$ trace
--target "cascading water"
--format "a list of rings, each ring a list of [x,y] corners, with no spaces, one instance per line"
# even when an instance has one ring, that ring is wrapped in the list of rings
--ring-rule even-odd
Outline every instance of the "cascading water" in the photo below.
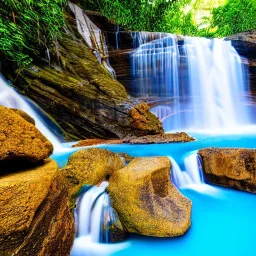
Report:
[[[36,126],[47,138],[47,139],[51,141],[54,146],[54,150],[57,151],[62,151],[67,148],[62,146],[62,145],[58,139],[47,127],[38,115],[31,107],[23,97],[18,93],[10,86],[8,84],[0,72],[0,105],[11,108],[15,108],[20,109],[24,111],[32,117],[34,118],[36,125]]]
[[[208,194],[212,196],[216,196],[218,194],[216,189],[213,187],[209,185],[204,182],[203,172],[202,168],[203,168],[202,160],[201,158],[197,153],[197,151],[192,151],[187,154],[183,157],[181,159],[182,162],[178,164],[175,160],[174,158],[170,157],[168,158],[170,159],[172,164],[172,168],[171,173],[172,179],[177,188],[182,189],[190,188],[191,189]]]
[[[232,46],[230,41],[226,41],[218,39],[212,39],[185,37],[185,40],[178,40],[176,36],[169,34],[137,32],[133,34],[134,46],[137,48],[131,56],[133,79],[136,81],[135,86],[132,90],[134,96],[145,97],[163,97],[169,104],[156,107],[152,110],[163,122],[166,131],[174,130],[197,129],[228,129],[243,125],[250,124],[250,116],[246,107],[246,100],[243,96],[249,91],[240,57]]]
[[[110,74],[114,77],[115,77],[115,72],[113,68],[111,66],[109,62],[108,48],[107,47],[105,37],[103,32],[96,26],[79,6],[70,2],[69,1],[69,6],[70,10],[74,13],[76,19],[77,27],[78,31],[90,48],[92,49],[100,64],[102,64]]]
[[[108,244],[116,241],[116,239],[123,235],[125,232],[121,223],[115,211],[111,206],[109,196],[105,190],[108,185],[108,182],[104,182],[99,186],[87,186],[81,196],[77,200],[77,206],[75,210],[76,234],[76,239],[71,254],[72,256],[85,255],[110,255],[117,250],[127,247],[127,243],[113,244]]]

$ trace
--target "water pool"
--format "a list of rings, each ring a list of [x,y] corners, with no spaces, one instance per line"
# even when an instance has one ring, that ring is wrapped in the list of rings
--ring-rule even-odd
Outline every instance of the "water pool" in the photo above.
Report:
[[[209,186],[205,189],[200,189],[196,186],[193,188],[180,189],[181,192],[191,200],[193,204],[192,211],[192,226],[184,236],[175,238],[160,238],[148,237],[137,235],[130,235],[126,243],[116,247],[111,247],[111,245],[92,245],[87,241],[80,243],[75,242],[71,256],[100,255],[166,255],[189,256],[194,255],[199,256],[212,255],[225,256],[229,255],[236,256],[244,255],[248,256],[252,256],[256,255],[254,242],[256,235],[256,223],[254,219],[256,215],[256,196],[252,194],[240,191],[214,186]],[[133,156],[164,156],[173,157],[183,171],[184,167],[183,158],[189,153],[202,148],[209,147],[239,147],[252,148],[256,147],[256,136],[254,133],[229,135],[225,134],[221,135],[190,133],[190,135],[194,136],[197,140],[193,142],[185,143],[181,143],[146,145],[103,145],[98,147],[108,149],[115,152],[124,152]],[[60,155],[53,155],[53,158],[57,160],[60,166],[64,166],[71,152]]]

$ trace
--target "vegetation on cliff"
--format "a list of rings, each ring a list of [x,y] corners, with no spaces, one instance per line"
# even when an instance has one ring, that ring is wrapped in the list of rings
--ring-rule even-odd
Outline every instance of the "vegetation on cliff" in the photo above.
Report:
[[[134,30],[168,32],[185,35],[221,37],[245,31],[251,29],[256,28],[256,2],[253,0],[131,0],[74,0],[74,2],[80,5],[85,9],[90,10],[96,10],[101,12],[108,18],[113,20],[129,29]],[[0,3],[0,56],[16,62],[19,67],[23,67],[29,64],[38,55],[47,55],[46,49],[56,41],[56,37],[60,34],[61,30],[65,25],[63,10],[67,5],[68,0],[7,0]]]
[[[47,45],[55,40],[56,36],[61,32],[60,28],[64,27],[64,17],[62,8],[67,5],[67,0],[8,0],[0,2],[0,36],[1,40],[0,45],[0,55],[10,60],[14,61],[21,67],[25,66],[31,62],[33,57],[41,53],[41,51],[45,51]]]

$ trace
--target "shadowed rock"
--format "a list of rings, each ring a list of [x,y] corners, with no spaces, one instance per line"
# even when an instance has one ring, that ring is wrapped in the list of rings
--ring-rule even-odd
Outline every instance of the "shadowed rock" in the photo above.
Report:
[[[11,108],[11,110],[12,110],[16,113],[20,115],[22,117],[28,122],[34,125],[35,125],[35,120],[25,112],[23,110]]]
[[[20,159],[27,160],[31,162],[35,162],[46,158],[53,153],[53,147],[50,141],[49,142],[40,131],[32,124],[24,119],[21,115],[16,113],[12,110],[2,106],[0,106],[0,160],[5,160]]]
[[[136,233],[149,236],[166,237],[170,237],[183,235],[187,231],[190,226],[191,201],[182,195],[170,181],[170,168],[171,164],[169,159],[164,157],[153,157],[151,158],[140,158],[132,160],[126,167],[117,171],[113,172],[109,180],[109,186],[107,189],[110,195],[112,205],[117,212],[122,223],[130,233]]]
[[[251,192],[256,193],[256,150],[248,149],[236,149],[228,148],[224,149],[216,148],[207,148],[199,150],[198,154],[202,157],[203,163],[204,169],[203,167],[204,174],[208,181],[211,183],[227,187],[234,188]]]
[[[67,190],[63,178],[59,174],[55,161],[51,160],[45,160],[42,165],[18,172],[12,173],[4,176],[0,176],[0,255],[17,255],[21,256],[40,255],[45,255],[68,256],[72,246],[74,238],[74,222],[68,205],[69,201]],[[8,169],[8,167],[2,167],[0,168]],[[6,173],[9,170],[2,170]]]

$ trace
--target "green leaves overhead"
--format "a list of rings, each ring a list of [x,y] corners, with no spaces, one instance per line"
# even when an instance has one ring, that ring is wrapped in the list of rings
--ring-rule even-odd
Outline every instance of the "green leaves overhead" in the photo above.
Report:
[[[91,9],[100,11],[110,19],[114,20],[118,23],[131,30],[152,31],[167,32],[185,35],[213,37],[221,37],[256,28],[256,0],[98,0],[94,1],[90,0],[79,1],[85,9]]]
[[[67,2],[66,0],[5,0],[0,2],[0,36],[1,40],[0,45],[0,53],[5,57],[17,63],[21,67],[29,64],[32,60],[32,58],[48,45],[60,32],[60,28],[65,25],[64,17],[62,8],[66,6]]]

